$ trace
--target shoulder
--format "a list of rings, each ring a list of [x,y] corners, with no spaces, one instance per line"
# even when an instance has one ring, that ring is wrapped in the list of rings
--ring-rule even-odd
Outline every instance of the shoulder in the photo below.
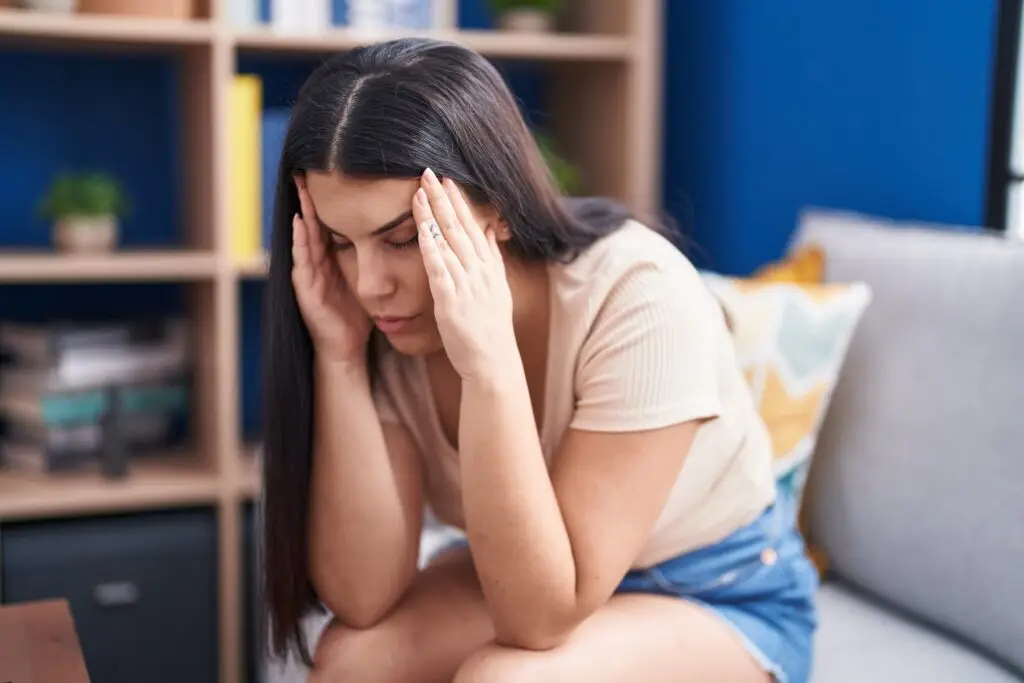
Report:
[[[630,220],[617,230],[597,241],[568,264],[561,264],[554,268],[553,286],[563,314],[589,329],[591,333],[615,333],[616,325],[628,325],[644,322],[640,320],[632,321],[622,313],[641,314],[645,311],[656,312],[661,324],[681,323],[680,316],[692,323],[694,316],[707,317],[707,324],[714,326],[721,311],[697,269],[683,252],[662,235],[641,223]]]
[[[576,427],[601,430],[649,428],[717,414],[720,409],[717,382],[718,358],[725,328],[724,315],[691,262],[670,241],[639,223],[630,223],[597,243],[560,271],[557,282],[565,336],[576,344],[573,381],[577,412],[572,424]]]

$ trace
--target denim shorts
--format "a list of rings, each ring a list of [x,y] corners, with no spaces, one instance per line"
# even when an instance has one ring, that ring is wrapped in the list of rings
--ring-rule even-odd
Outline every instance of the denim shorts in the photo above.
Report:
[[[678,556],[647,569],[629,571],[617,588],[616,593],[646,593],[679,597],[701,606],[719,617],[730,627],[753,658],[779,683],[808,683],[811,669],[814,637],[817,627],[815,596],[819,583],[817,571],[806,555],[804,540],[797,529],[795,509],[791,501],[781,489],[777,500],[751,523],[735,531],[721,541]],[[433,556],[467,543],[463,537],[446,545]]]
[[[706,608],[730,626],[754,659],[780,683],[807,683],[810,674],[817,621],[815,597],[819,582],[817,571],[806,555],[804,541],[796,526],[794,507],[780,490],[778,500],[750,524],[737,530],[719,542],[678,556],[648,569],[630,571],[620,584],[617,593],[648,593],[677,596]]]

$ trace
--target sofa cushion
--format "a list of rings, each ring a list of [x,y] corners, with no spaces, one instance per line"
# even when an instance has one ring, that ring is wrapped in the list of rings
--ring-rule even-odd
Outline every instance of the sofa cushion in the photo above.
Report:
[[[821,424],[843,365],[850,340],[871,298],[870,289],[862,283],[827,283],[802,281],[775,263],[770,272],[750,278],[729,277],[711,272],[702,272],[703,281],[720,303],[732,331],[739,363],[770,437],[774,455],[773,465],[778,484],[796,502],[795,513],[800,515],[807,475]]]
[[[1019,528],[1024,517],[1024,291],[1024,246],[990,234],[896,223],[841,213],[810,211],[803,215],[793,247],[814,243],[826,249],[826,280],[868,282],[874,297],[855,334],[819,440],[809,483],[810,536],[824,547],[836,574],[904,609],[976,643],[1024,671],[1024,579],[1024,535]]]
[[[961,643],[939,632],[910,620],[840,584],[828,582],[823,585],[819,595],[820,620],[811,683],[905,683],[913,681],[932,683],[1021,683],[1022,679]]]

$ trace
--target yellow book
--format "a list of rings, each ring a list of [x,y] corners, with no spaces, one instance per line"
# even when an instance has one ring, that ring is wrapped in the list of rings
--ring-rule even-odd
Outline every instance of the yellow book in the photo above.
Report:
[[[257,75],[239,74],[234,77],[230,93],[228,129],[229,140],[228,165],[230,180],[229,204],[230,216],[230,236],[229,245],[233,260],[237,262],[250,262],[263,254],[261,221],[262,211],[261,182],[261,137],[262,81]]]

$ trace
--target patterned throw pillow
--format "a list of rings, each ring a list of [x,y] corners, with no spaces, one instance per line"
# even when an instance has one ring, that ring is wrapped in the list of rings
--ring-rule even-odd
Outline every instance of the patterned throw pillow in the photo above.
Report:
[[[820,428],[842,368],[851,339],[871,298],[871,291],[865,283],[822,283],[823,255],[812,247],[796,254],[788,261],[771,265],[749,278],[730,277],[705,271],[702,278],[722,304],[733,333],[741,366],[770,433],[774,449],[775,471],[780,486],[790,492],[801,510],[807,477]],[[824,570],[824,558],[814,557],[820,571]]]

